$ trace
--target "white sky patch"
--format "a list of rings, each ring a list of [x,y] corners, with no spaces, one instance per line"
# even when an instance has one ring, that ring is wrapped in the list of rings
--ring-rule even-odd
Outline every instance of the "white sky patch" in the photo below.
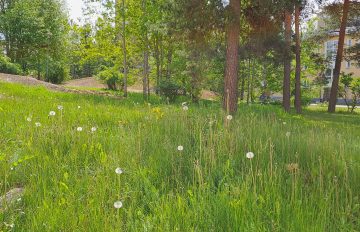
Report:
[[[83,0],[66,0],[66,3],[69,10],[70,18],[76,21],[83,18],[82,8],[84,7],[84,4]]]

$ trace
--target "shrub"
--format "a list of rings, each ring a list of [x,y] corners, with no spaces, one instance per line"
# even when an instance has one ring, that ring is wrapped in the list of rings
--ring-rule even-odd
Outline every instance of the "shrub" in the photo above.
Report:
[[[345,74],[343,71],[340,76],[339,96],[343,98],[348,108],[348,111],[353,112],[357,106],[360,98],[360,80],[359,78],[355,78],[353,77],[353,73]]]
[[[13,74],[18,75],[22,73],[22,71],[20,65],[18,64],[11,63],[9,58],[4,56],[1,56],[0,54],[0,72],[9,74]]]
[[[100,80],[104,81],[105,85],[106,83],[108,87],[110,90],[115,90],[119,89],[117,87],[119,84],[122,85],[122,80],[118,71],[117,71],[113,68],[105,68],[104,70],[99,72],[96,77]]]
[[[69,75],[69,70],[66,66],[59,62],[52,62],[49,66],[47,72],[47,74],[45,74],[45,80],[52,83],[57,84],[61,83],[65,80],[66,80]]]
[[[179,85],[174,82],[170,80],[165,80],[159,83],[158,89],[164,97],[168,98],[170,102],[174,102],[178,96],[183,94],[184,91],[183,90]]]

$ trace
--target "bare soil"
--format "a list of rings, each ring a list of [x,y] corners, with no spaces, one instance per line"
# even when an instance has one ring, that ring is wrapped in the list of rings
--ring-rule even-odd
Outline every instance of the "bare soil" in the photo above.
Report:
[[[61,85],[57,85],[46,82],[27,76],[23,76],[7,74],[0,73],[0,81],[5,82],[22,84],[30,86],[43,86],[52,91],[65,92],[83,94],[90,94],[103,95],[112,97],[116,97],[108,92],[104,92],[97,90],[90,90],[93,89],[106,89],[106,85],[92,77],[88,77],[79,79],[70,80]],[[208,100],[214,100],[218,98],[218,96],[215,92],[204,90],[201,93],[201,98]],[[128,90],[129,92],[138,93],[142,93],[142,86],[140,85],[129,86]]]

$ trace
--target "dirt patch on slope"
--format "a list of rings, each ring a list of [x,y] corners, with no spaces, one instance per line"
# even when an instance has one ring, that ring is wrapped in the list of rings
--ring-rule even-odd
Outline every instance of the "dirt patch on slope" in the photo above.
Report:
[[[63,86],[68,87],[80,87],[91,88],[95,88],[104,89],[108,87],[100,81],[92,77],[85,77],[87,78],[75,79],[65,82]]]
[[[106,92],[87,90],[78,90],[74,89],[66,88],[66,85],[57,85],[42,81],[36,79],[32,77],[7,74],[0,73],[0,81],[4,82],[21,84],[29,86],[42,86],[50,90],[60,92],[74,93],[81,94],[86,94],[99,95],[111,97],[116,98],[120,98],[120,97]]]

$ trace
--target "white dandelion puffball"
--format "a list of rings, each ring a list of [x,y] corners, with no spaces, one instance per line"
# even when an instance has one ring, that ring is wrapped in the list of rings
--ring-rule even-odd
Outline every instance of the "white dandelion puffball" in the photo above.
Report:
[[[184,111],[188,111],[189,107],[188,109],[188,106],[184,105],[186,106],[182,106],[184,107],[182,108]]]
[[[231,120],[233,119],[233,116],[231,115],[227,115],[226,119],[230,121]]]
[[[80,106],[76,107],[79,109],[82,107]]]
[[[27,117],[26,121],[27,120],[29,122],[33,121],[32,120],[31,117]]]
[[[121,175],[123,172],[123,170],[119,167],[115,169],[115,173],[119,175]]]
[[[63,106],[61,105],[59,105],[57,106],[58,110],[62,111],[63,110]]]
[[[77,127],[77,131],[79,132],[83,131],[83,128],[81,127]]]
[[[118,209],[122,208],[123,204],[121,201],[118,201],[114,203],[114,207],[117,209]]]
[[[253,159],[254,157],[254,153],[252,152],[248,152],[247,154],[246,152],[246,157],[249,159]]]
[[[283,125],[286,125],[288,123],[284,122],[283,121]]]
[[[49,114],[49,116],[55,116],[56,114],[56,112],[54,111],[50,111]]]
[[[290,137],[291,133],[292,132],[286,132],[286,137]]]
[[[184,147],[180,145],[180,146],[177,147],[178,152],[179,151],[183,151]]]
[[[36,122],[35,125],[36,127],[40,127],[41,125],[41,123],[40,122]]]
[[[187,102],[184,102],[180,105],[185,106],[187,105]]]
[[[96,127],[92,127],[91,130],[91,132],[96,132],[97,128]]]

